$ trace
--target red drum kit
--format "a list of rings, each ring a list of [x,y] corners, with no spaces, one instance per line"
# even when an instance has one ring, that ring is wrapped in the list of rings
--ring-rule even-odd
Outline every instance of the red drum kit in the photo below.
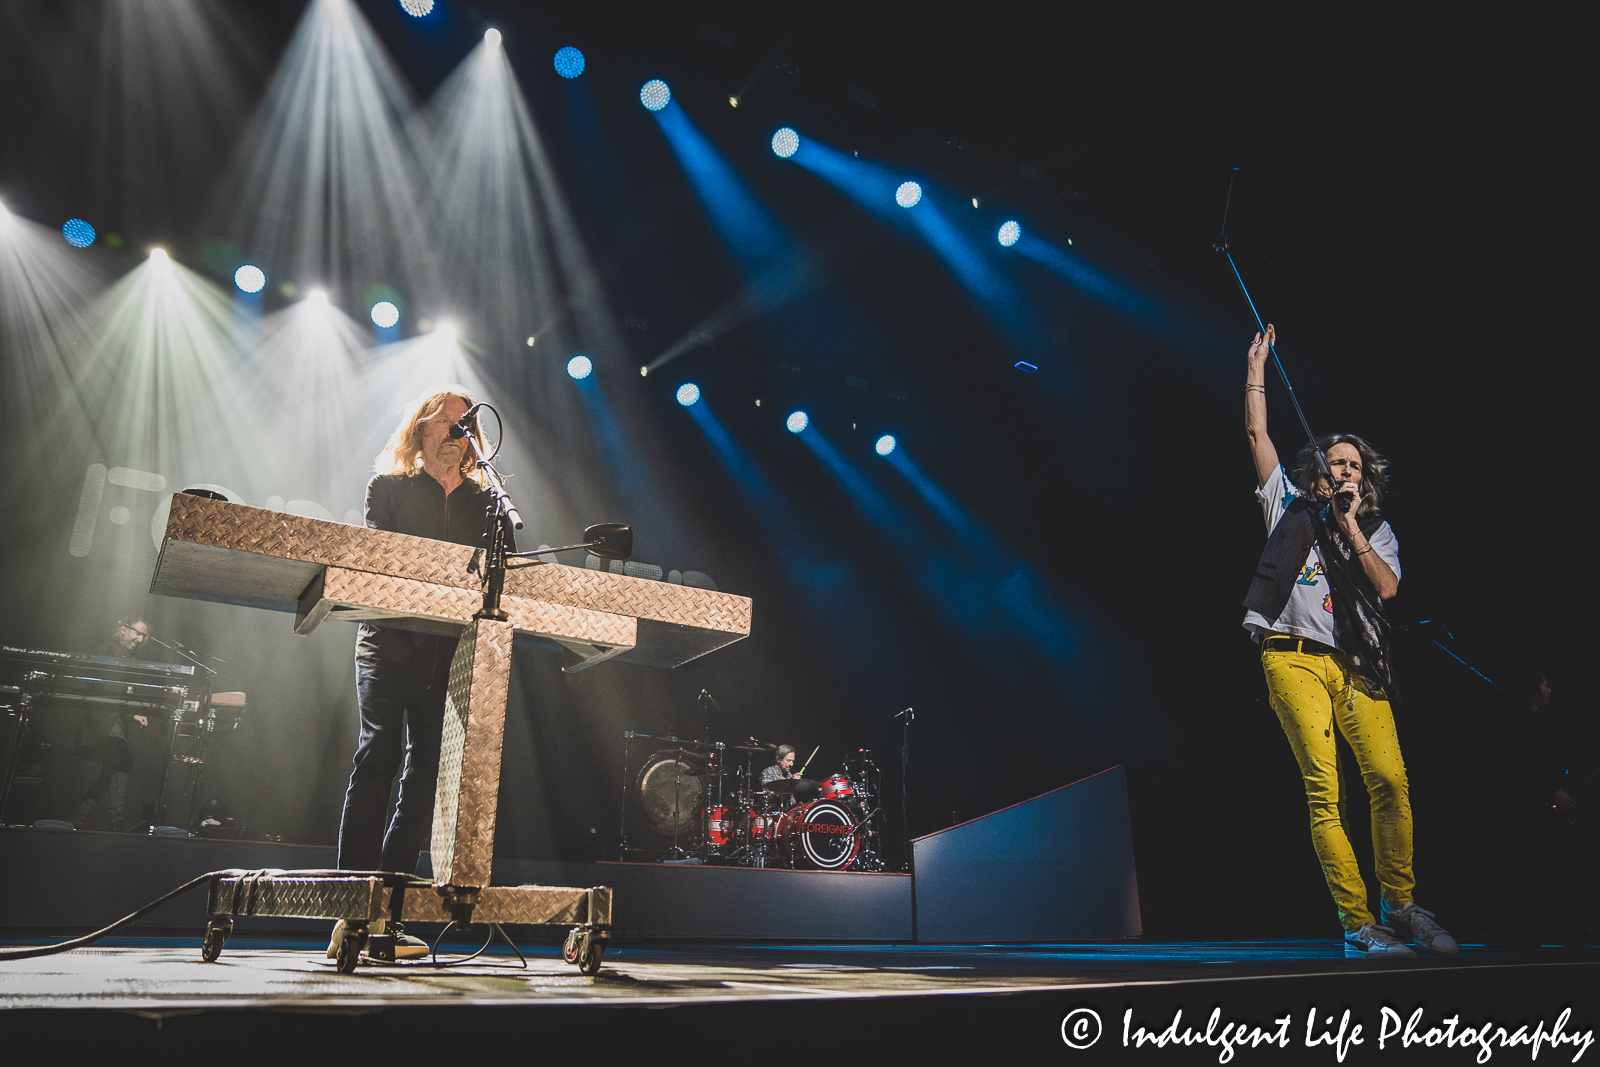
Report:
[[[656,833],[674,838],[669,857],[683,862],[832,871],[879,871],[885,869],[878,850],[881,782],[870,750],[860,750],[842,761],[838,773],[822,780],[797,776],[761,781],[762,771],[775,762],[776,746],[753,739],[734,745],[681,740],[682,748],[656,750],[645,762],[634,785],[639,808]],[[657,741],[681,741],[674,737],[658,737]]]

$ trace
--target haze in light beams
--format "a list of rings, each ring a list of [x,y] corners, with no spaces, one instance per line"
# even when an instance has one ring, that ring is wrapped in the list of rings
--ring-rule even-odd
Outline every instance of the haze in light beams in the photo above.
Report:
[[[404,82],[363,16],[349,0],[312,0],[240,146],[223,197],[227,233],[248,247],[271,250],[273,275],[327,283],[337,304],[350,307],[375,283],[398,285],[409,297],[432,291],[431,249],[420,194],[421,154],[411,122],[413,102]]]

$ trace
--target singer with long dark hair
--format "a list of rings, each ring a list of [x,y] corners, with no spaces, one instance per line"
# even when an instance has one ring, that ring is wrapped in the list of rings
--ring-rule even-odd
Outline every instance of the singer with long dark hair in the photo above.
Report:
[[[1302,772],[1309,807],[1312,842],[1344,930],[1346,955],[1415,958],[1405,939],[1438,956],[1455,955],[1458,943],[1413,899],[1412,824],[1407,778],[1395,726],[1393,704],[1398,697],[1383,601],[1397,594],[1401,572],[1396,535],[1381,515],[1389,465],[1364,439],[1345,433],[1316,440],[1329,468],[1325,474],[1310,443],[1299,454],[1293,472],[1285,472],[1267,432],[1264,369],[1276,331],[1270,324],[1265,335],[1257,334],[1247,356],[1246,426],[1269,536],[1245,600],[1244,626],[1259,643],[1269,697]],[[1379,915],[1374,916],[1347,830],[1335,731],[1351,745],[1370,803],[1375,872],[1380,883]]]
[[[341,818],[337,865],[344,870],[414,872],[422,845],[428,840],[434,805],[448,679],[457,639],[364,622],[359,627],[355,661],[360,732]],[[483,485],[484,476],[462,435],[451,432],[473,406],[473,398],[459,387],[445,387],[421,396],[402,408],[400,420],[378,458],[367,489],[365,515],[367,527],[471,546],[483,545],[492,495]],[[396,956],[424,955],[429,947],[419,939],[397,933]],[[395,773],[400,773],[397,801],[384,827]],[[342,934],[337,928],[328,953],[334,956]]]

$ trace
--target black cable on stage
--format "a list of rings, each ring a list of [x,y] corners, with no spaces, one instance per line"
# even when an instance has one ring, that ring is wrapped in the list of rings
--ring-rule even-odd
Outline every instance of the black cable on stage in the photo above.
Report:
[[[241,876],[251,873],[243,870],[227,870],[204,874],[177,888],[119,920],[95,932],[67,941],[45,946],[0,949],[0,961],[26,959],[56,954],[89,945],[130,924],[161,906],[218,877]]]
[[[167,903],[215,879],[222,878],[243,878],[290,874],[299,877],[395,878],[395,872],[366,872],[328,869],[287,871],[280,869],[225,869],[201,875],[102,929],[80,937],[51,945],[0,949],[0,961],[29,959],[56,954],[93,944],[141,918]],[[420,885],[431,887],[432,883],[414,879]]]

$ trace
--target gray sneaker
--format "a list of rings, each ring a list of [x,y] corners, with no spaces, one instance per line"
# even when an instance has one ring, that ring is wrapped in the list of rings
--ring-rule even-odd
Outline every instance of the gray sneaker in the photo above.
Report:
[[[1392,912],[1386,902],[1381,906],[1382,921],[1401,935],[1409,938],[1425,951],[1434,956],[1448,957],[1456,955],[1459,949],[1457,941],[1434,920],[1434,913],[1421,908],[1412,901],[1401,908]]]
[[[1345,954],[1347,958],[1383,958],[1416,959],[1416,954],[1394,936],[1394,931],[1389,927],[1370,922],[1357,929],[1345,933]]]

